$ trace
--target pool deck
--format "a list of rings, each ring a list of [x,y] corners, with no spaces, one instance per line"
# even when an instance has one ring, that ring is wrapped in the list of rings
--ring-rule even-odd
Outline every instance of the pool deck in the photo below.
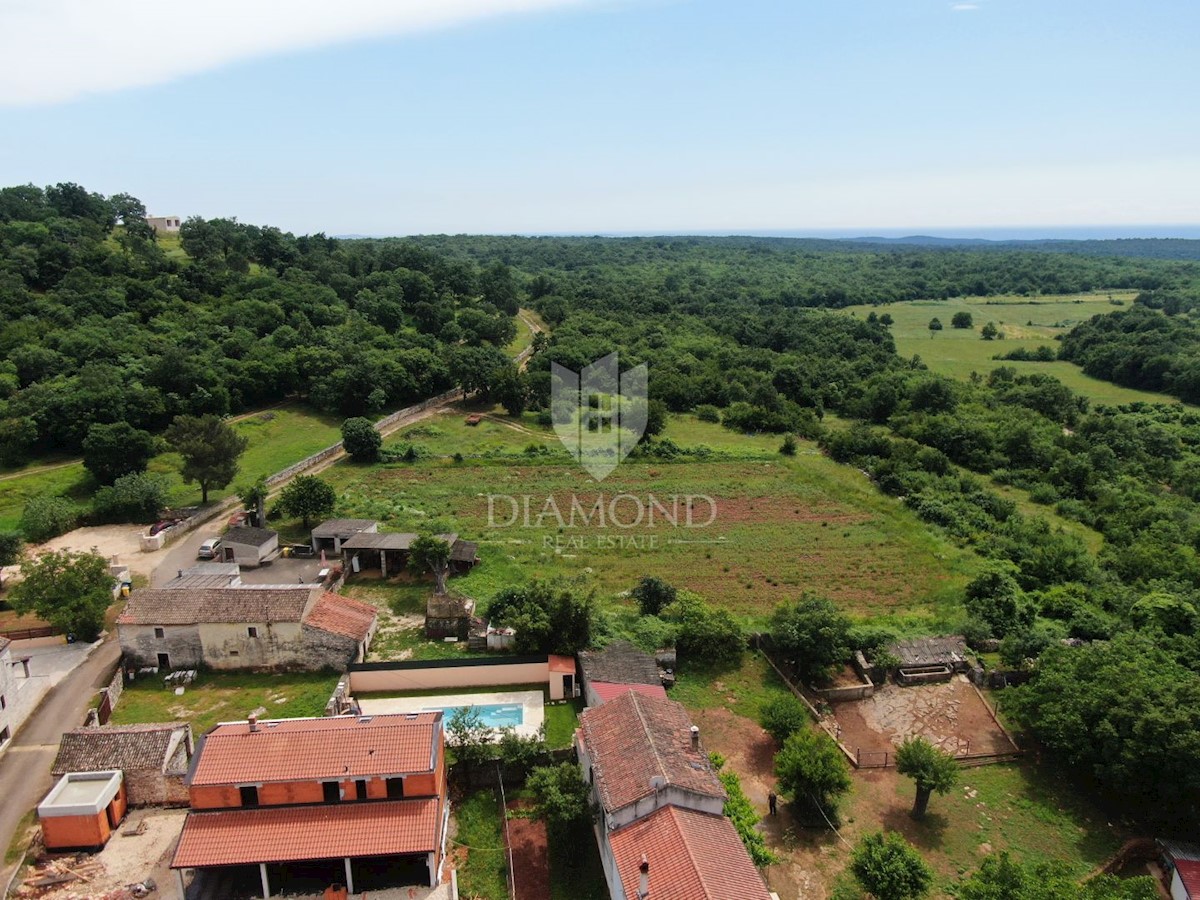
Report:
[[[522,709],[522,724],[514,727],[518,736],[525,737],[537,736],[544,723],[544,694],[540,691],[520,691],[516,692],[453,694],[430,696],[363,699],[359,701],[363,715],[418,712],[451,707],[507,704],[520,705]]]

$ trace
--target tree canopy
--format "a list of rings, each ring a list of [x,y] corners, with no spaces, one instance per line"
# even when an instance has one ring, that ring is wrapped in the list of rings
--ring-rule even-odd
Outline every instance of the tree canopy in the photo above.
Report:
[[[916,787],[916,795],[912,812],[913,818],[923,818],[926,812],[931,793],[947,794],[957,782],[959,773],[958,764],[953,756],[935,747],[922,736],[909,736],[898,748],[896,754],[896,767],[899,774],[912,778]]]
[[[851,787],[849,764],[834,741],[825,733],[812,728],[803,728],[793,733],[775,755],[774,766],[780,792],[799,808],[810,810],[816,815],[836,823],[838,819],[838,801]]]
[[[304,530],[308,531],[313,521],[325,518],[333,512],[338,497],[332,485],[317,476],[307,475],[299,475],[290,481],[281,491],[278,502],[279,509],[286,515],[301,517]]]
[[[102,630],[105,612],[113,600],[114,577],[110,574],[108,560],[96,554],[65,551],[53,551],[44,553],[22,566],[22,580],[11,589],[9,603],[19,613],[33,613],[58,629],[86,641],[93,641]]]
[[[850,868],[859,884],[878,900],[917,900],[927,894],[933,886],[934,873],[917,851],[897,831],[867,833],[860,841],[852,853]]]
[[[207,504],[209,490],[224,488],[232,482],[238,471],[238,460],[248,445],[248,438],[238,434],[233,428],[215,415],[198,416],[178,416],[166,431],[166,440],[182,457],[181,473],[185,481],[199,483],[202,495],[202,503]]]

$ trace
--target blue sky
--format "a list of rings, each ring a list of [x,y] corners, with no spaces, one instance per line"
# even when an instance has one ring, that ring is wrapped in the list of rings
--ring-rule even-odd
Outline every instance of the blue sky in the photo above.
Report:
[[[819,231],[945,233],[1016,226],[1049,233],[1054,226],[1195,226],[1200,218],[1200,67],[1196,63],[1200,5],[1191,0],[974,0],[738,0],[293,0],[289,3],[217,0],[184,11],[158,0],[0,0],[0,183],[76,181],[105,193],[129,191],[158,213],[225,215],[293,230],[331,233]]]

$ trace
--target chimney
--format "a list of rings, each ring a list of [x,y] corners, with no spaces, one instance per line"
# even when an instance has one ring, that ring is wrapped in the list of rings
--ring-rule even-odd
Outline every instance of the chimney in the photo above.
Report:
[[[253,733],[258,731],[258,717],[255,715],[250,715],[248,718],[249,731]]]
[[[696,752],[698,752],[700,748],[700,731],[698,726],[692,725],[690,730],[691,732],[691,749]]]
[[[639,879],[637,895],[637,900],[647,900],[649,897],[649,864],[646,855],[643,853],[639,867]]]

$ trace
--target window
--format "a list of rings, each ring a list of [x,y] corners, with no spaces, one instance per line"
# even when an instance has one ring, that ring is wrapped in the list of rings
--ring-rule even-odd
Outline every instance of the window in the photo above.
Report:
[[[240,652],[236,650],[231,650],[228,654],[232,657],[238,657],[240,654]]]
[[[340,802],[340,786],[338,782],[323,782],[323,800],[327,803],[335,803]]]
[[[247,628],[249,638],[258,638],[258,627],[251,626]]]
[[[8,741],[10,737],[9,729],[10,728],[6,727],[0,730],[0,745],[4,744]]]
[[[165,639],[165,632],[163,628],[159,627],[154,627],[154,637],[157,639]]]
[[[356,798],[359,800],[364,800],[368,798],[367,785],[367,780],[358,780],[355,782],[356,788]]]
[[[0,693],[0,710],[4,710],[6,707],[6,699],[4,695]]]
[[[387,791],[386,795],[388,799],[402,799],[404,796],[404,786],[402,777],[386,778],[386,785]]]
[[[255,807],[259,805],[258,790],[256,786],[245,786],[239,788],[241,804],[244,807]]]

